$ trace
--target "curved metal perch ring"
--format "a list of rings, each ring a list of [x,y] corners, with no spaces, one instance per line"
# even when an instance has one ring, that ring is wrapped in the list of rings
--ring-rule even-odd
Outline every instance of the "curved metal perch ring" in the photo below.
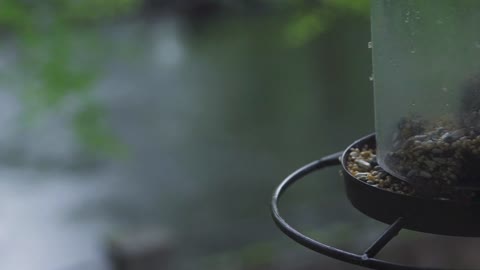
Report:
[[[328,156],[304,166],[291,174],[276,188],[271,201],[271,214],[276,224],[280,229],[284,233],[289,237],[301,245],[314,251],[332,258],[352,264],[374,269],[397,270],[438,270],[443,268],[429,268],[404,265],[377,259],[375,257],[399,232],[403,227],[405,220],[403,217],[398,217],[374,243],[361,255],[352,253],[326,245],[306,236],[288,224],[280,214],[278,204],[281,197],[289,187],[307,175],[324,168],[341,164],[340,159],[343,152],[339,152]]]

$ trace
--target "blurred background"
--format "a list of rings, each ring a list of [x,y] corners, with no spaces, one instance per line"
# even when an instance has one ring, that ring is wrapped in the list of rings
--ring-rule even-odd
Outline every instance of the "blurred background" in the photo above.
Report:
[[[82,0],[0,0],[0,269],[5,270],[65,270],[88,269],[98,270],[205,269],[249,270],[272,269],[360,269],[316,254],[301,247],[282,235],[271,220],[268,207],[271,192],[283,177],[299,166],[327,154],[342,150],[354,140],[373,131],[373,103],[368,0]],[[291,190],[282,203],[283,212],[293,225],[320,241],[360,253],[386,227],[355,212],[346,199],[337,167],[309,178]],[[480,245],[476,240],[431,236],[405,232],[379,256],[394,261],[446,267],[480,265],[475,251]]]

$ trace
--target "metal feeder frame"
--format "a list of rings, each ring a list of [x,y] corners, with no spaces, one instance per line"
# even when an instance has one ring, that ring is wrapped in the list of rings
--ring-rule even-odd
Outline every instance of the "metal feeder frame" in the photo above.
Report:
[[[376,149],[375,133],[355,141],[344,151],[327,156],[308,164],[292,173],[276,188],[271,201],[271,211],[273,219],[282,232],[295,241],[305,247],[332,258],[352,264],[374,269],[399,270],[437,270],[443,268],[433,268],[403,265],[374,258],[402,229],[407,229],[420,232],[442,235],[470,237],[480,237],[480,201],[464,202],[439,199],[430,199],[397,193],[373,186],[355,178],[346,168],[348,156],[352,148],[360,148],[366,145]],[[289,225],[280,214],[278,204],[280,198],[289,187],[307,175],[324,168],[335,165],[342,165],[343,174],[347,197],[353,206],[361,212],[374,219],[390,225],[370,247],[362,254],[355,254],[326,245],[306,236]]]

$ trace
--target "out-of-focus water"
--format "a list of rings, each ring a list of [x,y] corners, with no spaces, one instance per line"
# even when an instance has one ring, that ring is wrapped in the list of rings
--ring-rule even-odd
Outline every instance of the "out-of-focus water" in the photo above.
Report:
[[[5,91],[0,108],[0,145],[15,157],[15,162],[4,156],[5,164],[0,171],[0,268],[4,270],[61,270],[76,265],[89,264],[88,269],[108,269],[104,241],[109,236],[123,231],[154,227],[169,234],[175,257],[172,269],[193,269],[192,265],[209,269],[223,269],[220,260],[232,269],[250,264],[263,263],[261,259],[240,254],[261,243],[266,261],[277,248],[293,249],[292,254],[310,255],[281,236],[271,221],[268,210],[269,197],[275,185],[293,169],[323,155],[343,149],[353,140],[373,130],[373,98],[371,86],[368,23],[341,22],[317,41],[300,48],[286,46],[284,31],[278,26],[281,19],[252,18],[228,19],[196,27],[176,18],[167,18],[151,23],[137,22],[114,26],[104,37],[113,46],[105,61],[105,71],[96,86],[96,95],[106,109],[109,126],[128,148],[128,156],[90,166],[86,165],[79,169],[71,164],[85,163],[86,156],[76,154],[80,146],[74,140],[66,120],[54,115],[35,127],[26,129],[16,121],[20,105]],[[310,231],[334,231],[341,227],[347,231],[359,229],[362,217],[350,208],[344,196],[337,169],[331,169],[294,188],[282,207],[297,226]],[[323,236],[327,241],[353,242],[328,233]]]

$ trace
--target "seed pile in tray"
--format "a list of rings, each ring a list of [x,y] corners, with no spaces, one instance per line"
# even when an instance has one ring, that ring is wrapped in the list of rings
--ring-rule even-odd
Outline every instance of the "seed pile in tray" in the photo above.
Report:
[[[358,179],[376,187],[401,194],[414,195],[414,188],[407,183],[396,178],[395,178],[386,172],[378,165],[375,150],[365,145],[362,149],[356,148],[351,148],[348,158],[347,168],[352,175]]]

